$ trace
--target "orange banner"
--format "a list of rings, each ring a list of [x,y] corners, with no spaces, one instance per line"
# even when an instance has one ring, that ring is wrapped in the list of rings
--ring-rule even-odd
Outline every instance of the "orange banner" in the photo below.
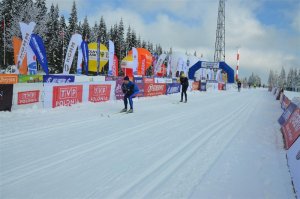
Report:
[[[18,83],[18,75],[14,74],[0,74],[0,84],[14,84]]]
[[[19,37],[15,37],[14,35],[13,40],[14,57],[15,65],[17,65],[17,63],[19,51],[21,47],[22,41]],[[19,69],[19,73],[25,75],[27,75],[27,55],[25,55],[23,62]]]

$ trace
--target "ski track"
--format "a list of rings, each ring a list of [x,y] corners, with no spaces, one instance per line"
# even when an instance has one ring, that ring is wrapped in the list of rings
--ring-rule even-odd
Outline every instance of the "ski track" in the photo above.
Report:
[[[136,112],[132,114],[115,114],[123,106],[122,102],[113,103],[91,106],[86,110],[82,107],[72,107],[66,115],[70,120],[62,122],[57,119],[58,115],[69,109],[65,108],[51,112],[49,117],[44,113],[37,116],[25,116],[29,120],[38,122],[34,125],[21,117],[16,119],[21,128],[11,128],[5,123],[3,129],[10,132],[0,133],[0,194],[7,198],[131,198],[191,198],[194,188],[201,185],[206,176],[235,138],[242,131],[252,113],[260,102],[259,98],[267,95],[265,91],[245,91],[240,93],[234,92],[202,93],[194,93],[188,94],[188,104],[176,103],[180,95],[165,96],[135,101]],[[30,144],[37,145],[44,143],[41,147],[41,154],[27,148]],[[62,139],[61,144],[54,141],[58,138]],[[47,179],[51,180],[46,183],[38,183]],[[80,117],[84,115],[88,116],[84,120]],[[13,154],[12,159],[6,153]],[[52,185],[46,190],[47,184]],[[23,154],[27,157],[17,157]],[[196,121],[200,114],[200,121]],[[33,154],[26,154],[27,150]],[[16,118],[8,118],[9,121]],[[78,183],[67,183],[71,181]],[[52,120],[52,124],[48,123]],[[101,129],[100,133],[97,129]]]

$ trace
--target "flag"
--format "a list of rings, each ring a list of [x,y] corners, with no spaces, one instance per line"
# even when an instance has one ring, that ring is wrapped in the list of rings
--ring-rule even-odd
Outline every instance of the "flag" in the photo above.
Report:
[[[31,35],[34,28],[36,24],[33,22],[28,23],[30,24],[26,24],[22,22],[19,23],[23,39],[22,42],[20,50],[18,56],[17,68],[19,69],[22,64],[23,61],[26,54],[29,43],[31,39]]]
[[[42,38],[38,35],[33,33],[30,42],[30,46],[34,53],[37,59],[41,65],[44,71],[47,75],[49,74],[48,65],[48,63],[46,53],[45,47]]]
[[[81,44],[82,40],[82,36],[79,34],[73,34],[71,38],[70,43],[69,43],[66,55],[65,60],[63,71],[64,74],[69,74],[72,64],[74,57],[76,51],[78,46]]]
[[[114,55],[115,49],[114,44],[110,39],[109,41],[109,66],[108,75],[113,75],[113,71],[114,59]]]
[[[81,44],[81,47],[83,55],[85,70],[86,75],[88,75],[89,65],[89,50],[88,46],[87,41],[83,41]]]
[[[133,47],[132,49],[133,63],[133,74],[136,75],[137,75],[138,63],[138,53],[137,49]],[[144,74],[143,71],[142,74]]]

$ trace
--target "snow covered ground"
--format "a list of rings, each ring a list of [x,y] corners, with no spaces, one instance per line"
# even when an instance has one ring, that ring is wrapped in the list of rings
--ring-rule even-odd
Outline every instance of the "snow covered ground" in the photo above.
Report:
[[[121,101],[96,104],[86,104],[48,110],[17,110],[10,113],[0,111],[0,198],[98,198],[168,198],[172,199],[185,198],[295,198],[292,188],[290,175],[287,166],[282,138],[277,121],[282,112],[279,102],[266,90],[253,89],[227,92],[188,93],[188,104],[178,104],[179,95],[135,99],[135,114],[116,114],[123,106]]]

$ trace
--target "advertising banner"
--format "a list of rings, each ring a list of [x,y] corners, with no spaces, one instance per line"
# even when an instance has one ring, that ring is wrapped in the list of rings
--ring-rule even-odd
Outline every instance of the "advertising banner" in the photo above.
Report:
[[[116,81],[115,95],[117,100],[123,99],[124,98],[124,94],[122,90],[123,78],[124,77],[118,77]]]
[[[156,83],[158,84],[145,83],[144,86],[144,96],[152,96],[165,95],[166,93],[166,84]]]
[[[167,55],[165,54],[161,54],[159,57],[159,58],[156,63],[155,68],[155,74],[157,74],[160,70],[161,72],[161,67],[166,58]]]
[[[0,74],[0,84],[14,84],[18,83],[18,75],[16,74]]]
[[[300,138],[298,138],[295,142],[290,148],[287,153],[287,158],[292,180],[293,182],[297,197],[299,198],[300,196],[300,158]]]
[[[14,62],[16,66],[18,63],[18,57],[22,42],[22,39],[18,38],[20,37],[13,36],[12,40],[14,52]],[[20,66],[19,70],[19,74],[23,74],[26,75],[27,73],[27,56],[25,56],[21,66]]]
[[[88,100],[91,102],[100,102],[109,101],[110,99],[110,97],[111,85],[91,84],[93,85],[89,85],[89,96]]]
[[[46,83],[69,83],[74,82],[75,77],[71,75],[44,75],[43,78],[43,82]]]
[[[28,46],[27,53],[27,60],[28,70],[28,74],[33,75],[37,74],[37,66],[36,57],[33,51],[30,46]]]
[[[192,85],[192,90],[199,90],[199,84],[200,86],[199,82],[200,81],[196,82],[193,82]]]
[[[113,76],[113,75],[114,71],[113,73],[114,58],[115,48],[114,44],[110,39],[109,42],[109,64],[108,75]]]
[[[11,111],[12,106],[13,90],[13,84],[0,84],[0,111]]]
[[[101,71],[108,62],[109,58],[109,54],[108,50],[106,46],[102,44],[100,44],[100,49],[98,49],[98,44],[97,42],[93,42],[88,44],[89,58],[89,71],[92,72],[97,72],[98,68],[98,61],[97,59],[101,60],[100,61],[99,68],[100,66],[99,71]],[[98,56],[98,51],[100,54],[100,56]]]
[[[139,94],[138,92],[137,97],[143,97],[144,95],[144,85],[143,78],[141,77],[134,77],[134,83],[138,86],[139,90]]]
[[[27,51],[31,38],[32,31],[33,31],[36,24],[33,22],[28,23],[30,24],[26,24],[22,22],[19,22],[20,27],[22,35],[23,40],[22,41],[20,50],[19,50],[17,66],[18,68],[19,69],[22,64],[22,63],[27,52]]]
[[[143,77],[143,82],[146,84],[154,84],[155,83],[154,78]]]
[[[287,122],[291,115],[297,107],[294,103],[290,103],[288,107],[281,116],[278,120],[279,124],[282,126]]]
[[[207,91],[206,85],[207,85],[206,81],[201,81],[200,86],[200,91]]]
[[[38,90],[34,90],[32,91],[18,92],[18,105],[23,105],[28,104],[35,103],[39,102],[40,91]]]
[[[71,40],[70,40],[66,54],[63,70],[63,74],[69,74],[73,61],[77,47],[81,45],[82,40],[82,36],[79,34],[74,34],[73,36],[72,34]]]
[[[287,97],[283,94],[281,106],[281,108],[285,111],[291,102]]]
[[[83,41],[81,44],[81,50],[82,48],[84,62],[85,74],[88,75],[89,68],[88,63],[89,65],[89,51],[87,41]]]
[[[83,68],[83,51],[82,46],[83,40],[79,46],[78,44],[78,48],[77,63],[77,74],[80,75],[82,74]]]
[[[48,63],[46,54],[46,50],[42,39],[39,35],[33,34],[32,35],[30,42],[30,46],[36,56],[36,57],[38,61],[42,67],[44,71],[47,75],[49,74]]]
[[[18,80],[19,83],[36,83],[43,82],[43,76],[41,75],[19,75]]]
[[[292,114],[287,122],[282,127],[282,132],[284,137],[285,147],[288,150],[299,136],[300,134],[300,108],[296,108],[294,112]]]
[[[169,83],[165,85],[167,86],[167,90],[166,88],[166,94],[170,94],[179,93],[180,91],[180,86],[182,86],[178,83]]]
[[[74,104],[81,103],[82,101],[83,86],[81,85],[69,85],[65,86],[53,86],[53,95],[52,108],[53,108],[61,106],[70,106]]]

